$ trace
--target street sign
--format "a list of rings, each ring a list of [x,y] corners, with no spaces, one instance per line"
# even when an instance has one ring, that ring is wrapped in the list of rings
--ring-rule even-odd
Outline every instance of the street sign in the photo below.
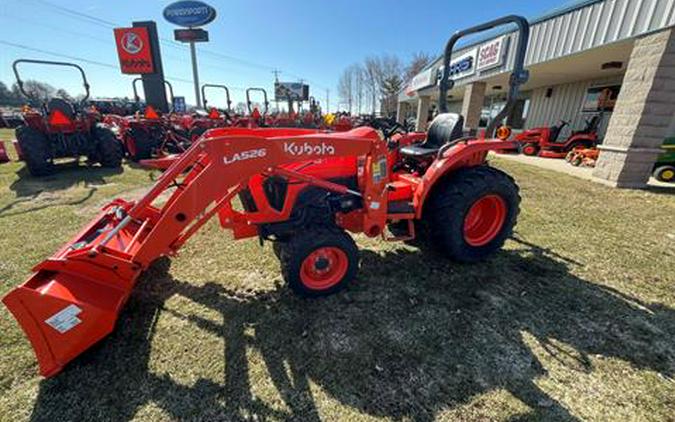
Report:
[[[115,28],[114,32],[119,60],[122,73],[127,74],[153,74],[155,70],[149,36],[147,29],[143,27],[133,27],[131,28]]]
[[[185,42],[209,42],[209,36],[208,31],[202,29],[196,28],[198,29],[180,29],[174,30],[174,36],[176,41]]]
[[[216,10],[207,4],[200,1],[190,0],[185,0],[172,3],[167,6],[163,11],[163,15],[166,20],[176,25],[191,28],[202,26],[212,22],[216,17]]]
[[[181,96],[178,96],[173,98],[173,108],[174,112],[179,113],[185,113],[187,110],[185,97]]]

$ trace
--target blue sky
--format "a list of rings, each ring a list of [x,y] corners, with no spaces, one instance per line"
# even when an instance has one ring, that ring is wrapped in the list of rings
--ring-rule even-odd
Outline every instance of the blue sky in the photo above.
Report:
[[[233,101],[242,101],[244,94],[240,87],[263,86],[272,94],[273,68],[281,71],[280,79],[287,81],[309,80],[313,96],[325,103],[325,90],[330,88],[332,108],[337,104],[336,86],[339,75],[343,68],[372,54],[395,54],[405,60],[419,50],[437,56],[453,31],[503,15],[513,13],[532,18],[562,4],[565,0],[485,0],[463,1],[439,0],[334,0],[330,2],[315,0],[229,0],[207,0],[220,14],[207,28],[212,42],[198,46],[201,82],[225,84],[232,87]],[[87,72],[94,96],[131,96],[131,77],[122,75],[119,71],[112,30],[113,25],[129,26],[133,20],[156,20],[161,38],[172,39],[174,26],[163,20],[161,11],[171,1],[155,0],[91,0],[0,0],[0,41],[65,55],[75,56],[99,63],[80,63]],[[161,46],[166,76],[178,79],[173,81],[176,95],[184,95],[190,103],[194,98],[188,48],[166,42]],[[65,59],[0,43],[0,80],[9,85],[15,81],[10,64],[17,58]],[[27,66],[25,78],[40,79],[73,92],[83,92],[74,73]]]

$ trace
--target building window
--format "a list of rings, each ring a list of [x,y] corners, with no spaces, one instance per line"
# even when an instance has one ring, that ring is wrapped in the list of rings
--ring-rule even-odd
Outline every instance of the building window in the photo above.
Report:
[[[592,112],[599,112],[604,111],[613,112],[621,87],[620,85],[612,85],[610,86],[606,86],[592,87],[587,90],[586,96],[583,104],[582,111],[587,113]]]

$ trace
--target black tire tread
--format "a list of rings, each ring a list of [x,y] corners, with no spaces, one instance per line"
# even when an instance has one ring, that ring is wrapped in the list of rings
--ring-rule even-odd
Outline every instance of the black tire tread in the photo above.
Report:
[[[359,265],[359,252],[354,240],[344,231],[337,228],[322,228],[300,232],[292,237],[279,248],[279,256],[283,278],[295,293],[304,297],[319,297],[329,295],[345,288],[355,278]],[[349,267],[342,281],[328,289],[319,291],[310,289],[303,284],[299,275],[299,270],[305,257],[312,251],[321,246],[337,246],[347,253],[349,261]]]
[[[663,165],[655,168],[653,172],[653,177],[659,181],[667,183],[673,183],[673,180],[667,181],[669,180],[665,180],[662,176],[662,173],[667,170],[670,169],[675,171],[675,166],[673,165]]]
[[[425,210],[425,218],[432,245],[442,253],[451,259],[460,262],[475,262],[485,259],[500,249],[511,235],[516,224],[521,200],[518,186],[511,176],[495,168],[485,165],[459,170],[445,180],[439,182],[445,184],[438,187]],[[499,194],[506,202],[508,207],[506,220],[501,232],[489,244],[479,247],[474,247],[465,243],[463,235],[464,218],[470,206],[480,197],[491,193]]]
[[[16,137],[29,173],[33,176],[38,177],[46,176],[52,174],[55,169],[52,160],[53,159],[51,151],[50,142],[47,136],[46,136],[38,130],[27,126],[23,125],[16,128]]]
[[[97,148],[98,160],[103,167],[110,168],[121,168],[124,152],[122,144],[115,135],[113,131],[103,125],[99,125],[94,128],[94,133],[97,143]]]
[[[134,161],[138,161],[151,158],[153,150],[155,147],[156,143],[152,136],[144,130],[140,128],[130,128],[129,131],[128,137],[133,140],[136,151],[134,155],[130,155],[130,158]]]

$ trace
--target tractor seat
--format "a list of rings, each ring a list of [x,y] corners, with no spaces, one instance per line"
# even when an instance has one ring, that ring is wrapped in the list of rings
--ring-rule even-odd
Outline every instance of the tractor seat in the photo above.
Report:
[[[63,99],[59,98],[51,98],[47,104],[47,109],[50,114],[55,110],[59,110],[61,112],[70,119],[74,119],[75,111],[73,105],[67,101]]]
[[[403,147],[399,150],[402,155],[412,158],[424,158],[436,154],[442,146],[463,136],[463,127],[464,119],[461,115],[454,113],[443,113],[435,117],[430,126],[428,131],[426,140],[422,143]]]

